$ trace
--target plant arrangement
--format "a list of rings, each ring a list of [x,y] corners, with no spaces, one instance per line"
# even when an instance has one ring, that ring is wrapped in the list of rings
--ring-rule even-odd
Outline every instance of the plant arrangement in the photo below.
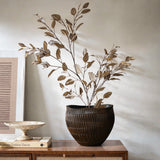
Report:
[[[105,84],[110,81],[119,80],[119,77],[124,76],[124,72],[128,69],[130,69],[131,64],[130,61],[135,59],[127,55],[123,61],[118,57],[117,49],[118,51],[119,46],[113,46],[111,50],[104,49],[103,56],[94,55],[89,53],[86,48],[82,50],[81,57],[82,62],[80,65],[78,56],[80,55],[75,50],[76,41],[78,38],[78,31],[84,23],[80,20],[84,17],[84,15],[90,12],[88,1],[86,4],[80,5],[76,8],[72,8],[70,12],[73,20],[64,19],[58,14],[51,14],[52,20],[51,25],[47,24],[43,17],[40,17],[37,13],[36,15],[38,19],[37,21],[42,25],[39,29],[43,30],[45,35],[51,38],[49,42],[43,41],[43,47],[40,48],[36,47],[32,44],[26,45],[22,43],[18,43],[21,48],[18,50],[25,50],[26,56],[33,54],[35,55],[35,60],[33,63],[37,65],[41,65],[45,68],[51,69],[48,75],[49,78],[55,72],[59,72],[60,74],[57,80],[59,84],[63,91],[63,96],[68,99],[71,99],[77,97],[89,108],[95,101],[94,108],[102,108],[106,106],[103,105],[103,101],[111,96],[112,92],[106,90]],[[58,65],[52,64],[50,62],[46,61],[45,57],[48,57],[58,62]],[[67,54],[71,59],[69,63],[72,63],[72,65],[67,63],[62,55]],[[56,50],[52,53],[48,46],[56,46]],[[55,29],[57,24],[61,26],[61,28],[59,32]],[[63,42],[61,38],[62,34],[66,39],[67,43]],[[58,34],[60,31],[61,35]],[[65,53],[62,52],[65,51]]]

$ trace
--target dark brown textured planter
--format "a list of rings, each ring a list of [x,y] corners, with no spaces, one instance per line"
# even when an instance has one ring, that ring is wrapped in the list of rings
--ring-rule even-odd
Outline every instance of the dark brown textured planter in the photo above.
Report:
[[[107,104],[105,108],[93,108],[93,106],[90,108],[85,107],[87,106],[69,105],[67,106],[66,115],[66,122],[68,129],[73,137],[80,145],[89,146],[97,146],[102,144],[106,139],[109,135],[113,127],[114,121],[114,116],[113,105]]]

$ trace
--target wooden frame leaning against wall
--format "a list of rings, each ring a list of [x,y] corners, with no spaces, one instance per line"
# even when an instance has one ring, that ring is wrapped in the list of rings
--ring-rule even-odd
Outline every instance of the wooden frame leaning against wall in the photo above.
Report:
[[[9,121],[23,121],[24,115],[24,94],[25,74],[25,56],[22,54],[18,53],[18,51],[1,51],[0,49],[0,140],[14,139],[21,134],[19,130],[15,130],[8,127],[3,124],[4,122]]]

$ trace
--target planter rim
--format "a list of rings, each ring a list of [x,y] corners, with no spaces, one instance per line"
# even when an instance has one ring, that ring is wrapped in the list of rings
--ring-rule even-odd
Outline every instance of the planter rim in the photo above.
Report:
[[[92,109],[97,110],[106,109],[113,108],[113,105],[111,104],[103,104],[106,105],[104,108],[94,108],[93,109],[94,105],[91,105],[90,107],[83,105],[67,105],[66,107],[70,109],[85,109],[92,110],[90,109],[94,110]]]

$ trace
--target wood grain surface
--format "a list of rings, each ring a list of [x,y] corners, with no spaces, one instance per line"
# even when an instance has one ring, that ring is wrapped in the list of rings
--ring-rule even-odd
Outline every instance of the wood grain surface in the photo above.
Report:
[[[37,159],[35,160],[123,160],[122,157],[93,157],[91,158],[92,157],[88,158],[81,157],[77,158],[73,157],[68,158],[58,157],[37,157]]]

